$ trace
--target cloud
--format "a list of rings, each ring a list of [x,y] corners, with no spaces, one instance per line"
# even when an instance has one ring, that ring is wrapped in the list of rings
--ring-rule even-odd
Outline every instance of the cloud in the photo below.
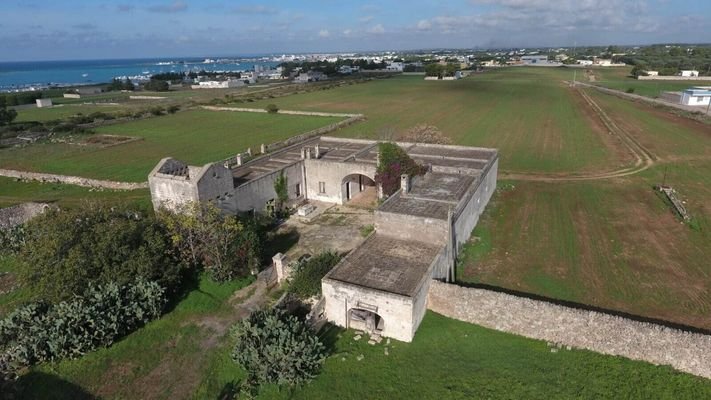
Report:
[[[134,6],[129,4],[120,4],[116,6],[116,11],[121,12],[129,12],[133,10],[134,8]]]
[[[95,30],[99,28],[95,25],[90,23],[81,23],[79,24],[72,25],[72,28],[80,30],[84,30],[86,31],[91,30]]]
[[[319,31],[318,36],[321,38],[328,38],[330,35],[329,31],[325,29],[323,29]]]
[[[162,13],[170,13],[183,12],[187,10],[189,5],[183,1],[178,0],[171,3],[152,6],[148,7],[148,11]]]
[[[385,30],[382,24],[377,24],[368,29],[366,32],[372,34],[381,34],[385,33]]]
[[[419,20],[416,26],[417,30],[424,31],[430,30],[432,28],[432,24],[430,21],[426,20]]]
[[[342,31],[342,34],[346,37],[350,37],[352,35],[353,31],[350,29],[346,29]]]
[[[264,15],[273,15],[278,13],[279,11],[278,9],[261,5],[243,5],[233,9],[233,13],[239,14]]]
[[[359,18],[359,20],[360,22],[365,23],[371,22],[374,18],[374,16],[373,15],[370,15]]]

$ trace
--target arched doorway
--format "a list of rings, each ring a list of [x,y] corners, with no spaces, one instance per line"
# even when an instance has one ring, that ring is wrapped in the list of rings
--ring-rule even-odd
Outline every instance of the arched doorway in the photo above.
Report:
[[[343,178],[341,186],[342,186],[342,194],[341,198],[343,204],[350,203],[353,205],[369,206],[377,200],[377,190],[374,180],[367,176],[362,174],[350,174]]]
[[[379,315],[373,311],[361,308],[351,308],[348,312],[348,327],[354,329],[370,333],[381,333],[384,328],[384,319]]]

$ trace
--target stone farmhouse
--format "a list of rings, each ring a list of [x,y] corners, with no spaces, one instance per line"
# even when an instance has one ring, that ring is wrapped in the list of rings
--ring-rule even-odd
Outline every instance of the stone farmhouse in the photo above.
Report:
[[[453,281],[455,260],[462,246],[467,240],[496,187],[498,162],[497,150],[472,147],[415,143],[398,143],[415,161],[428,167],[428,172],[422,176],[402,176],[401,189],[382,202],[374,212],[375,230],[362,244],[350,252],[322,280],[324,316],[336,325],[365,330],[404,341],[411,341],[427,309],[428,292],[432,280]],[[286,175],[290,205],[297,205],[310,200],[341,204],[345,204],[365,190],[380,192],[374,182],[378,157],[378,142],[321,136],[301,140],[245,162],[246,155],[242,154],[223,162],[197,167],[169,158],[162,159],[149,175],[149,184],[154,207],[174,208],[188,201],[211,201],[226,213],[236,214],[263,211],[275,200],[274,182],[281,174]]]

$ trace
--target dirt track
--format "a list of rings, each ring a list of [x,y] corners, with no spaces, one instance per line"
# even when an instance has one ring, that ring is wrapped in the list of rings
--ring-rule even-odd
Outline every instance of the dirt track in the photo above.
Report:
[[[586,173],[555,174],[527,173],[515,173],[501,172],[500,177],[504,179],[508,179],[549,182],[568,181],[580,181],[608,179],[622,177],[639,173],[651,167],[658,161],[658,157],[647,149],[632,135],[623,128],[614,122],[600,106],[583,90],[576,88],[574,90],[581,96],[607,129],[611,135],[618,137],[625,148],[632,154],[635,161],[633,166],[609,171]]]

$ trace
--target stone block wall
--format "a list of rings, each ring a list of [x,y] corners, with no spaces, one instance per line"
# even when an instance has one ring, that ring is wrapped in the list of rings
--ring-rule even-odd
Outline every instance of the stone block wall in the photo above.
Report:
[[[362,287],[325,278],[322,281],[322,292],[325,299],[325,315],[328,320],[338,326],[348,327],[348,311],[358,307],[359,302],[378,307],[376,312],[384,321],[382,335],[388,337],[407,342],[411,341],[417,328],[413,320],[413,298]],[[424,306],[421,311],[424,312]]]
[[[605,354],[618,356],[663,365],[670,365],[675,369],[711,379],[711,336],[674,329],[665,326],[633,320],[599,312],[572,308],[483,289],[467,288],[432,280],[429,290],[428,309],[451,318],[514,334]]]

